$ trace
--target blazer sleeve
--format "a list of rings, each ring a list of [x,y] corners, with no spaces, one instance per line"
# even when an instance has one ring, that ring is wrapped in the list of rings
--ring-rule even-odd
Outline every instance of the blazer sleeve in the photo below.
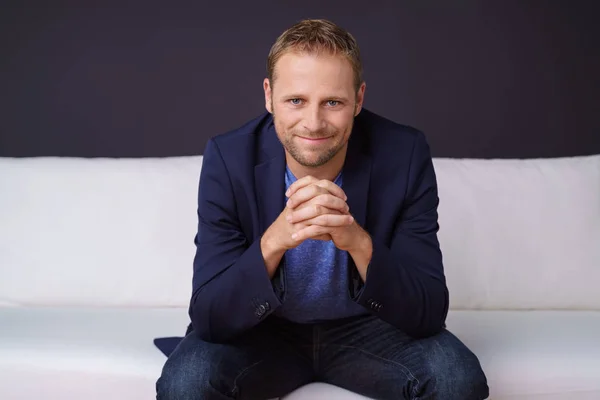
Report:
[[[413,337],[427,337],[440,332],[445,325],[449,304],[449,296],[443,268],[442,257],[437,235],[439,229],[437,208],[439,203],[436,178],[428,144],[423,134],[419,133],[416,137],[412,153],[408,175],[406,196],[402,210],[395,224],[394,232],[389,246],[372,237],[373,253],[364,284],[355,294],[355,300],[381,318]]]
[[[241,230],[232,184],[227,169],[216,142],[212,138],[207,144],[204,154],[198,193],[198,229],[194,240],[196,247],[193,268],[192,294],[189,308],[189,312],[194,332],[207,342],[223,342],[255,326],[281,304],[268,275],[260,247],[260,237],[250,243]]]

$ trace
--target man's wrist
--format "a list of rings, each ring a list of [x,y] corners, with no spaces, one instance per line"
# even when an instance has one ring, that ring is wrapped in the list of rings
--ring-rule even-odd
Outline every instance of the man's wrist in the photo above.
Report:
[[[263,235],[260,240],[260,245],[261,251],[269,277],[272,278],[286,250],[278,245],[276,240],[273,239],[269,233],[268,229]]]
[[[358,234],[356,236],[355,242],[348,252],[352,258],[363,281],[366,281],[367,270],[371,261],[373,250],[372,240],[369,234],[355,222]]]

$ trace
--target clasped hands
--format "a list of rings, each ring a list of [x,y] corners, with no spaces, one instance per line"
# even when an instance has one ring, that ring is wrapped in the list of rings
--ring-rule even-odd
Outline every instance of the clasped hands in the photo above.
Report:
[[[319,180],[310,176],[306,176],[293,183],[286,192],[288,200],[284,209],[277,218],[265,232],[260,241],[261,250],[269,276],[273,276],[284,253],[288,250],[296,247],[307,239],[332,240],[337,248],[348,252],[352,258],[361,277],[365,281],[368,267],[372,256],[373,247],[370,236],[354,219],[350,213],[346,195],[340,187],[328,180]]]
[[[347,197],[343,190],[333,182],[326,180],[319,180],[311,176],[306,176],[293,183],[286,192],[288,199],[285,208],[273,225],[277,232],[276,237],[282,248],[287,250],[295,247],[307,239],[332,240],[338,249],[349,251],[357,244],[357,235],[362,230],[350,213],[349,207],[346,202]]]

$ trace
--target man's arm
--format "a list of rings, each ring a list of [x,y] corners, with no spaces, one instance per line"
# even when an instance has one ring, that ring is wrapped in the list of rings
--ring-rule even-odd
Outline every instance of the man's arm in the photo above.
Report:
[[[407,194],[402,212],[396,224],[391,242],[389,246],[372,237],[372,256],[366,271],[366,279],[360,292],[355,294],[355,300],[370,310],[376,315],[414,337],[426,337],[437,333],[443,328],[449,305],[449,295],[445,280],[441,254],[437,234],[439,228],[437,208],[439,202],[436,178],[428,144],[423,134],[419,134],[416,139],[411,158]]]
[[[201,173],[198,198],[198,230],[195,238],[196,252],[194,260],[193,287],[189,310],[189,314],[195,331],[203,340],[215,342],[224,341],[256,325],[282,304],[275,292],[267,270],[261,249],[260,237],[250,244],[241,229],[231,181],[217,144],[211,139],[206,146]]]

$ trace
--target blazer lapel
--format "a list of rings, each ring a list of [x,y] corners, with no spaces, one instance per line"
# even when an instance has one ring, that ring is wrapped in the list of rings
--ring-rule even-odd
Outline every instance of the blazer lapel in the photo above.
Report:
[[[285,154],[283,148],[276,135],[274,126],[271,121],[263,128],[264,130],[261,134],[261,153],[259,156],[259,162],[254,169],[255,188],[257,197],[259,218],[259,230],[258,235],[262,235],[267,228],[275,221],[283,209],[285,202]]]
[[[366,222],[370,179],[371,171],[371,159],[367,152],[367,144],[366,135],[369,133],[362,131],[356,124],[349,141],[347,154],[343,170],[343,176],[342,187],[348,198],[347,203],[351,213],[360,226],[365,227]]]

